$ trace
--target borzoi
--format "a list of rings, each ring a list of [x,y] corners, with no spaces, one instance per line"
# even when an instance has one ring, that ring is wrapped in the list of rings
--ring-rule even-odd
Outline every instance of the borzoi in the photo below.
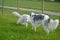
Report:
[[[30,15],[25,14],[21,15],[19,13],[15,12],[13,12],[14,15],[20,18],[17,20],[17,24],[22,24],[26,25],[26,28],[28,26],[28,22],[30,22]]]
[[[57,27],[59,23],[59,20],[57,18],[56,20],[50,19],[51,18],[47,15],[43,14],[36,14],[32,12],[30,15],[31,25],[32,25],[32,29],[34,29],[36,33],[36,28],[41,24],[42,24],[44,29],[48,34],[50,30],[55,30]]]

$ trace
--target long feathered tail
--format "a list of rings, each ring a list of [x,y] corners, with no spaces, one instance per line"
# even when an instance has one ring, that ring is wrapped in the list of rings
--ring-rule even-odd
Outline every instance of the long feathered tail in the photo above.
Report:
[[[13,12],[11,13],[18,17],[22,16],[17,12]]]
[[[58,19],[54,20],[50,23],[50,25],[51,29],[54,30],[58,27],[59,21]]]
[[[56,24],[55,29],[56,29],[59,23],[59,20],[57,19],[56,18],[55,23]]]

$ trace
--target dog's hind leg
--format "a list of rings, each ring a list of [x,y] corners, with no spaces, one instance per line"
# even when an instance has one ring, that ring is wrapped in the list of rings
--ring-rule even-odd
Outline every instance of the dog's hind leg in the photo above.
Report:
[[[36,27],[34,27],[34,31],[36,32]]]
[[[44,29],[47,33],[48,35],[49,33],[49,31],[48,24],[49,23],[45,22],[42,24]]]
[[[49,31],[48,26],[44,26],[44,30],[48,33],[46,34],[49,34]]]
[[[18,19],[17,24],[20,24],[20,19]]]

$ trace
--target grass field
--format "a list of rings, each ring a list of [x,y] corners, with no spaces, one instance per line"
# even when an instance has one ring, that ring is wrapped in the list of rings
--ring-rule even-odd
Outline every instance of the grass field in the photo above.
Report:
[[[2,16],[2,9],[0,7],[0,40],[60,40],[60,23],[57,29],[52,32],[52,30],[49,35],[47,35],[42,26],[41,24],[41,26],[37,28],[37,32],[34,32],[31,28],[31,24],[28,25],[27,30],[24,25],[20,24],[21,25],[17,25],[16,22],[18,19],[18,18],[13,15],[12,14],[13,11],[17,11],[16,10],[6,9],[4,9],[4,14]],[[25,1],[19,1],[19,7],[29,8],[40,9],[41,9],[41,2],[37,2]],[[60,3],[58,2],[45,2],[45,10],[57,11],[56,12],[58,11],[59,13],[60,11]],[[5,5],[10,6],[16,6],[17,4],[16,5],[16,0],[5,0]],[[22,14],[30,14],[30,12],[24,11],[19,10],[19,13]],[[59,19],[60,21],[60,16],[56,16],[50,15],[49,16],[54,19]],[[0,6],[2,4],[2,0],[0,0]]]
[[[37,9],[41,9],[42,5],[42,3],[41,1],[39,2],[34,1],[36,2],[33,1],[21,1],[19,0],[19,5],[18,3],[19,7],[30,8]],[[53,11],[60,12],[60,2],[44,2],[44,9],[47,10]],[[17,0],[5,0],[4,5],[9,6],[15,6],[13,7],[17,6]],[[0,5],[2,5],[2,0],[0,0]]]
[[[17,25],[16,22],[18,18],[11,14],[14,10],[15,11],[16,10],[4,9],[4,14],[2,16],[1,11],[1,7],[0,10],[0,40],[60,40],[60,23],[57,29],[54,31],[49,33],[51,34],[47,35],[42,26],[41,26],[37,28],[37,32],[34,32],[31,28],[31,24],[28,25],[27,30],[24,25],[20,24],[21,25]],[[52,16],[50,15],[51,18],[55,19],[59,19],[60,21],[60,17],[56,16]],[[26,13],[24,14],[30,14],[30,12],[22,11],[19,12],[22,14]]]

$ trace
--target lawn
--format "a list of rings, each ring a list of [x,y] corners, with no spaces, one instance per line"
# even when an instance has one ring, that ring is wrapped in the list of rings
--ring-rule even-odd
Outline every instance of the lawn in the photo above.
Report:
[[[60,40],[60,23],[57,29],[52,32],[52,30],[49,35],[47,35],[42,26],[41,24],[41,26],[37,28],[37,32],[34,32],[31,28],[31,24],[28,25],[27,30],[24,25],[20,24],[21,25],[17,25],[16,22],[18,18],[13,15],[12,14],[13,10],[14,12],[15,10],[8,9],[4,9],[4,14],[2,16],[1,11],[1,7],[0,10],[0,40]],[[56,16],[48,15],[52,18],[55,19],[59,19],[60,21],[60,17]],[[25,14],[23,13],[27,14],[30,14],[30,12],[22,11],[20,11],[20,14]]]
[[[4,13],[2,16],[2,9],[0,7],[0,40],[60,40],[60,23],[57,29],[52,32],[52,30],[49,35],[47,35],[42,26],[41,24],[41,26],[37,28],[37,32],[33,32],[35,31],[30,28],[32,27],[30,23],[27,28],[26,30],[25,25],[19,24],[21,25],[17,25],[16,22],[18,19],[18,18],[13,15],[12,14],[13,11],[17,11],[16,10],[6,9],[5,8],[3,13]],[[27,1],[19,1],[19,7],[27,8],[40,9],[41,9],[41,2],[37,2]],[[60,12],[60,3],[58,2],[47,2],[43,3],[45,4],[45,10],[56,11],[56,12]],[[17,4],[16,3],[17,0],[5,0],[5,5],[8,6],[14,6],[14,8]],[[50,15],[49,14],[50,18],[57,19],[59,19],[60,21],[60,16],[56,16]],[[30,14],[30,12],[24,11],[19,10],[19,13],[22,14]],[[2,0],[0,0],[0,6],[2,4]]]
[[[42,4],[41,0],[40,2],[32,1],[22,1],[18,0],[20,1],[18,3],[19,7],[28,8],[38,9],[41,10]],[[44,9],[47,10],[51,11],[60,12],[60,2],[44,2]],[[17,5],[17,0],[5,0],[4,4],[5,3],[4,5],[8,6],[12,6],[16,7]],[[2,0],[0,0],[0,5],[2,5]]]

